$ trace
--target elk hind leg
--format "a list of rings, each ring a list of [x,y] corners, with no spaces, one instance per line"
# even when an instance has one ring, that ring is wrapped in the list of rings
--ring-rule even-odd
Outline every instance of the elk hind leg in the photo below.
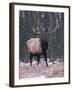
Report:
[[[33,56],[30,52],[30,64],[32,67],[32,60]]]
[[[38,61],[37,65],[39,65],[40,60],[40,56],[38,56]]]

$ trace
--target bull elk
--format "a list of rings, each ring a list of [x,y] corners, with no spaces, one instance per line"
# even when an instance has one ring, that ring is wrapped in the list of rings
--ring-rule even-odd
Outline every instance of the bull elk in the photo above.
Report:
[[[32,66],[32,58],[33,58],[33,56],[36,56],[37,57],[38,63],[37,64],[39,65],[39,62],[40,62],[40,57],[42,55],[44,56],[46,63],[46,66],[48,66],[48,63],[47,63],[47,49],[48,49],[48,40],[47,40],[48,39],[48,33],[52,33],[52,32],[55,32],[57,29],[58,28],[58,20],[56,20],[56,26],[55,26],[55,29],[51,32],[46,31],[45,28],[43,27],[43,24],[41,23],[41,26],[39,20],[38,20],[38,23],[37,23],[38,24],[36,28],[33,27],[33,32],[38,35],[39,37],[36,38],[31,38],[29,40],[27,40],[26,44],[28,52],[30,54],[30,64]],[[49,29],[50,29],[50,28]],[[51,31],[51,30],[50,30]]]

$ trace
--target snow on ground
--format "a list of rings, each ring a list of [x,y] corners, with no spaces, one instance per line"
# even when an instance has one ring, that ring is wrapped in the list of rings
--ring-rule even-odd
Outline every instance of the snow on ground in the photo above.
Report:
[[[32,66],[30,66],[30,63],[28,63],[20,62],[20,66],[19,77],[20,79],[24,78],[28,78],[39,77],[51,78],[56,77],[63,77],[64,75],[64,63],[63,62],[59,62],[55,61],[55,64],[52,64],[52,62],[48,62],[48,68],[46,65],[45,61],[40,62],[39,66],[38,66],[36,61],[33,61]]]

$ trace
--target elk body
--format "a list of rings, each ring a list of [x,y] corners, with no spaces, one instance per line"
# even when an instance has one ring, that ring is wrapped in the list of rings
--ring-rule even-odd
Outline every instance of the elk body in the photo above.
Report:
[[[32,66],[32,60],[33,56],[37,56],[38,62],[39,65],[40,57],[42,55],[44,55],[46,63],[47,67],[48,66],[47,61],[47,53],[46,52],[48,48],[48,42],[43,40],[40,38],[32,38],[26,42],[28,51],[30,55],[30,63]]]

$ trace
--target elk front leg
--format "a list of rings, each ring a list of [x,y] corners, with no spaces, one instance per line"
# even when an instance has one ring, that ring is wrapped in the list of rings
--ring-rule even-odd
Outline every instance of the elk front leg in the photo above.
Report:
[[[45,53],[44,55],[46,63],[47,67],[48,66],[47,59],[47,54]]]

